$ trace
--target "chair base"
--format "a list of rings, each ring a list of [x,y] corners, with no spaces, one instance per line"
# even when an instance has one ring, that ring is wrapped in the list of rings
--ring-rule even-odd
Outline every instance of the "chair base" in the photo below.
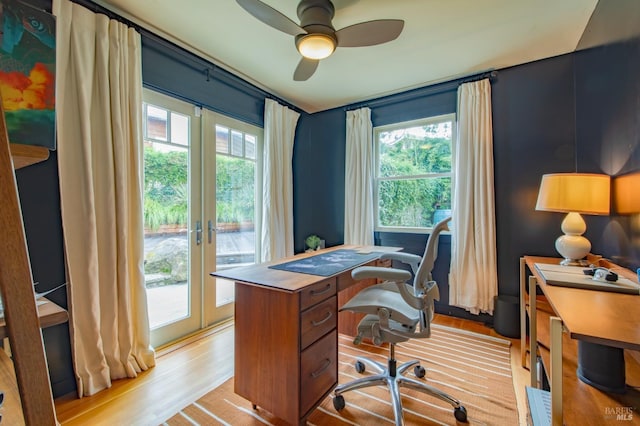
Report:
[[[372,367],[378,374],[360,378],[348,383],[339,385],[335,388],[333,401],[335,409],[339,411],[344,408],[345,404],[342,394],[346,392],[372,386],[385,385],[389,388],[391,396],[391,401],[397,426],[402,426],[404,422],[400,391],[400,387],[410,388],[436,397],[450,404],[454,407],[454,415],[457,420],[461,422],[467,422],[467,416],[466,409],[462,406],[458,400],[454,398],[434,387],[414,379],[401,375],[410,368],[414,366],[414,371],[424,370],[419,364],[418,360],[409,361],[396,368],[396,360],[393,358],[389,358],[387,366],[367,358],[356,357],[356,370],[361,373],[365,371],[364,364]]]

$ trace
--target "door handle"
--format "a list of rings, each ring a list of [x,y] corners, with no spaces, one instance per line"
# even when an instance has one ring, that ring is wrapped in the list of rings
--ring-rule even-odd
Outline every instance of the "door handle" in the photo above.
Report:
[[[208,243],[211,244],[212,242],[213,233],[216,229],[213,225],[212,220],[208,220]]]
[[[200,245],[202,242],[202,228],[201,223],[202,222],[198,221],[196,223],[196,245]]]

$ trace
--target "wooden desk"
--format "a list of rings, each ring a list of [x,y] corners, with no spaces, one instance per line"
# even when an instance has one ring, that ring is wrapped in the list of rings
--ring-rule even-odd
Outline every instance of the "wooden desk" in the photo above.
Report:
[[[535,263],[559,264],[560,259],[542,257],[524,256],[520,261],[521,293],[521,314],[526,309],[525,294],[526,267],[532,274],[528,279],[529,331],[531,386],[536,386],[537,376],[535,358],[538,352],[543,353],[550,376],[552,424],[563,425],[563,411],[567,414],[564,424],[589,424],[586,419],[600,424],[610,418],[616,420],[617,410],[622,413],[631,403],[635,405],[631,419],[627,423],[638,424],[640,419],[636,411],[640,403],[638,390],[630,390],[628,396],[605,393],[580,381],[576,375],[577,361],[574,339],[636,351],[640,349],[640,296],[592,290],[587,290],[548,285],[534,267]],[[541,288],[551,313],[536,310],[540,297],[536,297],[536,286]],[[630,271],[608,264],[617,273],[635,281],[635,275]],[[548,357],[544,355],[545,349],[537,347],[543,334],[549,349]],[[627,379],[629,374],[638,375],[637,368],[627,372]],[[546,323],[537,320],[538,315],[546,319]],[[538,333],[538,327],[545,329]],[[563,348],[567,349],[563,355]]]
[[[307,253],[273,262],[216,272],[211,275],[235,280],[235,356],[234,389],[237,394],[266,410],[290,424],[304,424],[306,418],[337,385],[337,332],[349,332],[338,325],[338,308],[342,303],[340,292],[348,293],[355,283],[360,287],[374,283],[356,283],[351,276],[351,270],[362,265],[380,265],[379,261],[366,260],[346,271],[328,277],[272,269],[268,266],[339,249],[362,249],[374,251],[398,251],[399,248],[381,247],[340,246],[311,253]]]

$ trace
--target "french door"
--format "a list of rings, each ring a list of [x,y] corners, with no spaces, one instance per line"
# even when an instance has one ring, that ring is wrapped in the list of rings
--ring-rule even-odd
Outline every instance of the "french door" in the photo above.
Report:
[[[144,159],[145,273],[152,346],[158,347],[234,316],[234,283],[209,275],[215,270],[253,263],[259,258],[259,220],[261,216],[259,194],[262,129],[194,106],[182,101],[144,89]]]

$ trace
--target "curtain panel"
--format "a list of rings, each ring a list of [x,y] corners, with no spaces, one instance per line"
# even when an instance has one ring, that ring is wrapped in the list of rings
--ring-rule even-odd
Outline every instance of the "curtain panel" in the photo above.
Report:
[[[482,312],[493,314],[494,297],[497,293],[497,261],[495,215],[491,88],[489,80],[484,79],[479,81],[460,85],[458,91],[458,123],[457,142],[453,152],[453,183],[452,212],[452,254],[450,276],[450,304],[463,308],[474,314]]]
[[[292,163],[295,131],[298,119],[300,114],[270,99],[265,99],[263,159],[263,195],[262,242],[262,253],[261,257],[263,262],[294,255],[293,220],[293,180]]]
[[[373,170],[373,149],[371,111],[368,107],[346,112],[346,147],[345,170],[345,220],[344,243],[358,245],[374,245]]]
[[[120,23],[66,0],[54,0],[53,11],[57,18],[56,100],[58,146],[58,161],[62,219],[69,288],[70,327],[73,362],[79,397],[88,396],[111,386],[113,379],[136,377],[139,372],[155,365],[155,355],[151,348],[143,267],[143,218],[141,168],[142,160],[142,94],[140,34]]]

